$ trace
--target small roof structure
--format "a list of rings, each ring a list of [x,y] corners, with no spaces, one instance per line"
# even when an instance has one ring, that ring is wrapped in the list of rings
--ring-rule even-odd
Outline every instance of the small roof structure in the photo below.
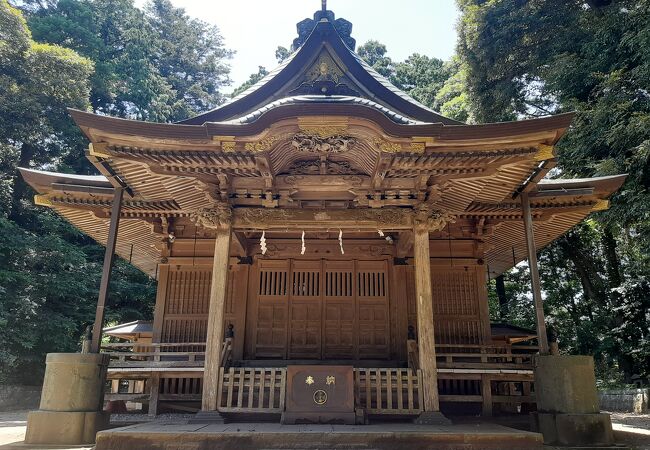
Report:
[[[535,331],[510,324],[504,323],[491,323],[490,326],[492,339],[495,340],[504,341],[510,344],[518,343],[528,341],[536,338],[537,334]]]
[[[138,320],[131,322],[125,323],[103,328],[103,334],[122,339],[134,341],[136,338],[149,337],[153,336],[153,323],[150,321],[144,321]]]

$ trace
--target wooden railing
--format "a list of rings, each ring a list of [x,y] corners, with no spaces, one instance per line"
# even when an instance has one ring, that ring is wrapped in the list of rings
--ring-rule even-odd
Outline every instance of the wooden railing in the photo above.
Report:
[[[205,357],[205,343],[153,343],[149,344],[137,343],[110,343],[102,345],[102,352],[110,356],[111,360],[111,366],[143,366],[141,367],[160,365],[182,366],[184,363],[188,366],[193,366],[202,365]],[[156,363],[169,363],[167,364],[154,364]]]
[[[355,384],[355,403],[358,408],[365,409],[367,414],[415,415],[422,411],[423,399],[423,390],[420,383],[421,377],[420,371],[414,371],[410,369],[396,368],[381,369],[375,368],[355,368],[354,372]]]
[[[218,402],[218,408],[220,412],[229,413],[274,413],[278,414],[284,411],[286,383],[286,368],[221,368],[220,375]]]
[[[479,403],[485,416],[492,414],[493,407],[512,412],[523,410],[535,402],[533,382],[532,359],[538,348],[530,346],[492,346],[444,344],[436,346],[438,367],[438,389],[441,403]],[[200,401],[202,388],[202,367],[205,356],[205,343],[123,344],[105,344],[103,351],[111,356],[109,375],[113,387],[106,398],[147,402],[145,397],[151,396],[150,412],[160,399],[168,405],[175,403],[189,411],[187,402]],[[357,408],[365,410],[367,414],[414,415],[422,411],[423,388],[420,384],[421,372],[417,368],[417,342],[408,342],[409,368],[354,368],[355,403]],[[286,384],[286,368],[230,368],[232,345],[232,338],[225,338],[220,355],[221,368],[218,402],[219,410],[226,413],[281,413],[284,408]],[[116,388],[128,381],[129,390]]]
[[[505,368],[532,369],[532,358],[538,351],[538,347],[528,346],[506,346],[492,345],[438,344],[436,347],[436,357],[439,368],[485,368],[500,369]]]

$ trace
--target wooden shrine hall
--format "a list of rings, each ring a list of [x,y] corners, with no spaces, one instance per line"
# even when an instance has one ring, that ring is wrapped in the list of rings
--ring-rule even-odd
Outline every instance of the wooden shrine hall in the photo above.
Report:
[[[535,409],[532,355],[548,351],[535,253],[592,213],[608,207],[608,197],[622,185],[624,176],[583,179],[544,179],[556,162],[555,146],[572,122],[572,113],[506,123],[467,125],[439,115],[396,88],[356,55],[351,23],[324,9],[300,23],[291,56],[261,81],[222,106],[179,123],[165,124],[122,119],[73,110],[71,116],[90,141],[87,156],[101,175],[87,176],[21,169],[24,178],[37,192],[35,203],[54,209],[74,226],[108,248],[91,350],[110,354],[108,400],[128,400],[148,404],[150,414],[169,410],[226,416],[232,420],[243,414],[275,414],[290,422],[300,420],[358,422],[378,416],[420,417],[425,422],[441,411],[491,414]],[[149,339],[100,344],[113,252],[159,281]],[[531,268],[537,327],[537,345],[495,337],[491,334],[487,282],[526,258]]]

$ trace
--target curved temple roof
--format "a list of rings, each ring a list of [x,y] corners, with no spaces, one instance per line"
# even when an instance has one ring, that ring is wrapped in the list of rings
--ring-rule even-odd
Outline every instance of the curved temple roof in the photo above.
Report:
[[[592,212],[606,207],[608,197],[623,184],[624,176],[574,180],[542,180],[556,162],[554,146],[572,123],[573,114],[562,114],[538,119],[468,126],[439,115],[396,88],[354,54],[350,23],[334,17],[332,11],[321,11],[300,24],[295,53],[267,77],[223,106],[177,124],[149,123],[70,110],[73,119],[91,142],[87,155],[102,176],[80,176],[21,168],[22,177],[37,191],[36,204],[52,207],[70,222],[102,244],[106,242],[114,186],[126,188],[116,252],[153,277],[160,261],[170,253],[165,243],[171,231],[199,234],[189,218],[196,210],[219,201],[228,201],[240,216],[254,207],[253,213],[281,209],[283,214],[324,211],[345,214],[352,208],[373,213],[409,211],[422,205],[448,213],[458,218],[449,233],[457,239],[479,245],[491,275],[497,275],[526,256],[520,197],[522,191],[530,195],[538,249],[553,241]],[[247,253],[246,237],[239,237],[239,253]],[[432,239],[448,239],[441,233],[432,233]],[[398,229],[394,237],[401,240],[403,229]],[[203,233],[200,238],[209,239],[210,233]]]
[[[304,23],[313,28],[306,39],[294,53],[278,67],[257,83],[222,106],[181,122],[183,124],[201,125],[206,122],[219,122],[230,121],[251,114],[263,107],[273,107],[279,99],[307,94],[312,96],[311,101],[329,101],[332,96],[346,96],[369,100],[375,105],[380,105],[388,117],[402,117],[409,121],[431,123],[458,124],[458,122],[443,116],[428,108],[397,88],[365,62],[348,45],[355,43],[349,36],[341,35],[341,27],[331,11],[317,11],[313,20],[309,19],[298,24],[299,32]]]

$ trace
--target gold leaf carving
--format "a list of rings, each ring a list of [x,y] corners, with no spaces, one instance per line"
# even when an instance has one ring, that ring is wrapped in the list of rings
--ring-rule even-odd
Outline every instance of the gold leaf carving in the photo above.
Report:
[[[605,199],[601,199],[596,202],[592,208],[592,211],[596,212],[599,211],[604,211],[610,208],[610,204],[609,200]]]
[[[226,152],[234,152],[235,150],[235,142],[233,141],[229,141],[231,142],[222,142],[221,145],[223,151]]]
[[[299,126],[300,130],[305,134],[317,136],[323,138],[327,138],[339,135],[344,135],[347,131],[347,126]]]
[[[34,197],[34,201],[35,205],[40,206],[46,206],[51,207],[52,203],[50,199],[44,195],[35,195]]]
[[[276,136],[271,136],[261,140],[257,142],[250,142],[245,144],[245,151],[259,152],[268,151],[279,138]]]
[[[411,142],[410,147],[410,151],[416,153],[423,153],[425,150],[426,145],[422,142]]]
[[[536,161],[542,161],[552,159],[555,157],[554,152],[554,146],[550,145],[540,144],[538,147],[538,151],[535,155],[534,157]]]
[[[315,64],[310,69],[305,80],[309,82],[320,81],[334,81],[336,84],[344,74],[338,66],[328,54],[323,54]]]
[[[398,153],[404,151],[401,144],[378,139],[374,141],[374,142],[378,149],[383,152],[390,153]]]
[[[296,150],[302,152],[322,154],[335,153],[340,153],[348,151],[357,143],[357,139],[351,136],[337,135],[326,137],[322,137],[316,134],[298,133],[293,136],[292,145]]]

